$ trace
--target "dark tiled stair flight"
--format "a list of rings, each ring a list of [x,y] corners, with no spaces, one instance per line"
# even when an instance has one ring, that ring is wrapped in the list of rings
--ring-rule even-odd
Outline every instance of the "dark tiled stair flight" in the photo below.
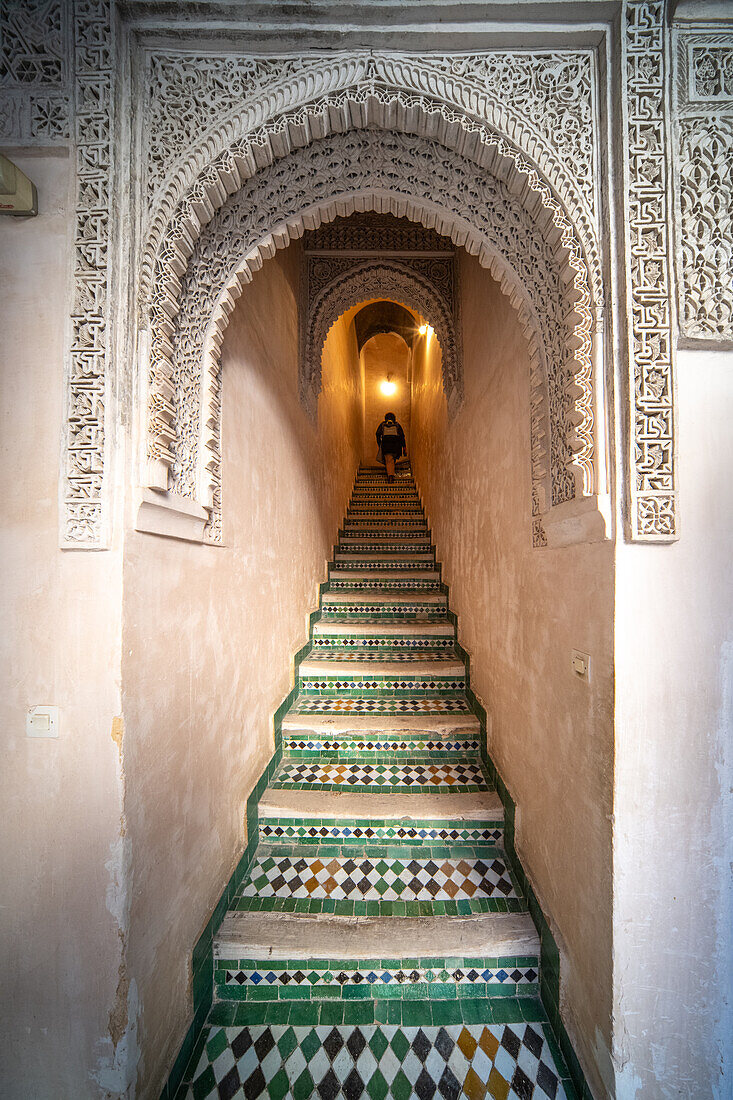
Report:
[[[360,468],[306,653],[297,670],[295,701],[282,721],[282,759],[259,804],[259,845],[214,942],[215,1001],[179,1095],[189,1097],[355,1100],[509,1097],[542,1098],[575,1095],[538,995],[540,949],[538,937],[503,847],[503,809],[482,759],[482,729],[469,701],[467,667],[458,645],[425,516],[409,467],[389,485],[382,469]]]

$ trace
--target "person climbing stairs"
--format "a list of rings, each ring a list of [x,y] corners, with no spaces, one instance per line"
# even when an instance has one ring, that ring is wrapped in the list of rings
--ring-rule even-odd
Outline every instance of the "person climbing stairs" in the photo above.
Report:
[[[258,804],[258,848],[213,941],[214,999],[178,1096],[196,1100],[268,1097],[301,1100],[443,1098],[572,1097],[576,1095],[539,997],[540,941],[504,846],[504,811],[487,769],[483,729],[471,706],[467,661],[459,645],[425,515],[409,466],[389,485],[379,469],[360,468],[306,653],[296,668],[296,697],[282,721],[281,758]]]

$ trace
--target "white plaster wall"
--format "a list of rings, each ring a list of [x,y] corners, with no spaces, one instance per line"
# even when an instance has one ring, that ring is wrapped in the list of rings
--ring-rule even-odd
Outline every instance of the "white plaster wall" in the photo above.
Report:
[[[604,1096],[611,1081],[611,834],[613,763],[613,547],[610,543],[537,551],[530,544],[529,366],[526,343],[508,299],[477,261],[461,253],[465,399],[461,413],[449,423],[440,372],[440,353],[436,338],[419,340],[414,358],[411,451],[413,464],[450,590],[450,606],[459,614],[459,639],[471,655],[471,683],[489,714],[489,750],[517,805],[517,844],[522,861],[559,943],[562,959],[563,1016],[596,1096]],[[580,682],[571,671],[571,651],[577,648],[591,655],[591,683]]]
[[[730,477],[733,466],[733,352],[680,352],[677,367],[681,539],[671,546],[619,545],[617,561],[616,628],[616,788],[615,803],[614,1004],[619,1098],[645,1100],[678,1097],[733,1097],[733,895],[731,887],[733,864],[733,584],[733,496]]]
[[[307,641],[307,615],[317,607],[318,593],[352,486],[361,447],[361,384],[353,327],[336,324],[323,355],[323,383],[317,429],[308,421],[297,399],[297,253],[292,247],[266,263],[244,292],[230,321],[223,348],[223,473],[224,547],[197,545],[129,532],[125,552],[124,651],[125,758],[128,778],[127,817],[132,847],[133,901],[131,916],[130,967],[138,978],[141,1007],[139,1098],[157,1098],[191,1018],[190,967],[192,950],[245,846],[245,801],[273,751],[273,714],[292,686],[293,655]]]
[[[125,852],[122,830],[122,775],[112,718],[120,714],[121,553],[119,547],[101,555],[58,550],[59,455],[64,411],[63,366],[69,232],[70,160],[64,155],[8,153],[38,187],[39,215],[33,219],[0,218],[0,333],[2,428],[0,473],[4,511],[0,557],[2,639],[0,643],[2,759],[0,778],[2,841],[0,845],[0,980],[2,1011],[0,1054],[0,1093],[14,1100],[54,1100],[120,1095],[127,1086],[124,1032],[135,995],[122,964],[126,931]],[[61,707],[59,740],[25,737],[26,708],[35,704],[54,704]]]

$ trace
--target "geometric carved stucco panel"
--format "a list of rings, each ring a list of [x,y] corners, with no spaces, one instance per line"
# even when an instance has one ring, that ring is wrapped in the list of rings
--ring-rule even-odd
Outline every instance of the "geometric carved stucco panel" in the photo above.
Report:
[[[591,213],[597,209],[597,179],[595,169],[595,76],[593,51],[570,49],[538,52],[497,50],[478,54],[427,55],[420,60],[424,70],[447,78],[463,91],[463,106],[477,90],[523,121],[529,135],[554,148],[558,161],[573,165],[575,180]],[[293,75],[306,73],[319,55],[264,57],[154,51],[147,54],[143,83],[146,93],[145,126],[146,140],[145,169],[147,193],[152,196],[159,189],[179,161],[187,158],[202,136],[221,127],[224,119],[241,112],[242,104]],[[361,72],[388,59],[392,69],[415,66],[416,58],[395,53],[378,60],[365,50],[361,55]],[[339,53],[327,55],[329,65]]]
[[[69,330],[65,361],[66,379],[64,439],[60,485],[60,545],[65,548],[98,549],[108,544],[109,530],[105,484],[106,419],[110,339],[109,254],[112,212],[111,196],[113,168],[114,44],[110,0],[25,0],[0,4],[0,139],[26,146],[71,145],[75,170]]]
[[[678,537],[676,468],[676,425],[673,328],[674,315],[669,180],[668,64],[664,0],[625,0],[623,41],[626,217],[625,223],[630,416],[629,433],[630,455],[629,516],[631,537],[643,541],[670,541]]]
[[[681,336],[688,340],[703,341],[712,345],[733,341],[733,29],[704,28],[677,30],[675,55],[677,64],[676,95],[675,192],[677,203],[677,250],[679,277],[679,315]]]
[[[246,181],[201,231],[181,280],[177,314],[169,339],[174,354],[171,380],[172,414],[178,431],[174,451],[172,487],[181,495],[196,498],[198,469],[197,451],[202,427],[200,420],[201,368],[208,324],[222,289],[231,285],[245,256],[278,225],[297,221],[303,210],[327,206],[352,192],[396,195],[403,204],[421,203],[436,216],[455,219],[472,228],[487,247],[484,262],[489,263],[525,313],[533,312],[552,371],[549,398],[550,441],[548,446],[554,504],[569,500],[575,495],[575,480],[570,468],[573,457],[568,429],[568,413],[574,398],[567,345],[576,320],[568,316],[556,239],[542,235],[542,218],[529,216],[516,194],[502,181],[477,169],[477,165],[415,135],[369,130],[357,130],[314,143],[275,162],[271,168]]]
[[[147,296],[155,253],[175,209],[198,178],[206,181],[200,200],[204,208],[218,186],[228,191],[232,167],[226,152],[248,135],[253,151],[249,172],[261,169],[274,133],[276,157],[335,131],[376,124],[419,133],[452,146],[459,126],[458,151],[471,156],[477,146],[488,148],[498,132],[537,166],[572,217],[592,273],[593,295],[600,298],[601,282],[597,251],[598,230],[595,83],[594,59],[591,51],[523,52],[437,57],[356,51],[348,53],[309,54],[302,58],[211,57],[151,54],[142,72],[142,86],[147,97],[141,134],[151,209],[144,225],[147,238],[141,269],[142,294]],[[261,126],[269,131],[260,138],[255,135]],[[288,112],[295,112],[292,124],[285,119]]]
[[[65,0],[6,0],[0,7],[0,140],[9,143],[28,145],[68,142],[70,135],[71,85],[73,73],[70,27],[73,7]]]

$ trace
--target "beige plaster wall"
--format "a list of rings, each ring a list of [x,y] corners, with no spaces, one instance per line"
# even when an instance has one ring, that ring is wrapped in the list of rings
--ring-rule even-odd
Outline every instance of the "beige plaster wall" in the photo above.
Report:
[[[376,445],[375,432],[388,410],[394,412],[405,433],[409,454],[410,435],[411,386],[410,381],[410,351],[402,338],[394,333],[381,333],[372,337],[361,349],[361,357],[364,373],[364,437],[363,460],[366,464],[374,465],[376,457]],[[379,387],[382,381],[386,380],[388,372],[397,387],[395,394],[389,397],[382,394]]]
[[[128,780],[127,817],[131,840],[134,900],[131,915],[130,966],[139,979],[141,1000],[139,1097],[156,1099],[191,1019],[190,980],[191,951],[245,846],[245,801],[273,751],[273,714],[292,686],[293,655],[307,640],[307,615],[317,606],[318,592],[352,486],[361,447],[361,376],[352,328],[337,324],[324,351],[323,389],[316,428],[308,421],[298,401],[297,352],[297,256],[293,247],[267,262],[244,292],[230,321],[223,348],[223,471],[224,547],[195,545],[129,531],[125,551],[124,677],[125,755]]]
[[[603,1077],[610,1081],[611,1007],[611,824],[613,765],[613,549],[611,543],[534,551],[530,531],[529,379],[527,348],[513,309],[491,277],[475,260],[461,253],[465,402],[456,419],[448,422],[440,372],[440,351],[435,337],[420,339],[414,356],[411,451],[413,464],[450,590],[450,605],[459,615],[459,639],[471,655],[471,683],[489,714],[489,750],[517,805],[517,843],[521,858],[561,948],[565,1022],[596,1094],[604,1095]],[[591,683],[580,682],[571,671],[571,649],[591,654]]]
[[[125,891],[126,853],[121,829],[122,781],[113,720],[120,712],[120,639],[121,555],[119,546],[106,554],[58,550],[59,440],[64,419],[64,345],[69,237],[70,161],[65,155],[7,153],[38,186],[39,215],[32,219],[0,218],[0,302],[3,520],[0,558],[2,637],[0,642],[2,759],[0,770],[0,960],[1,999],[0,1092],[7,1097],[35,1100],[116,1096],[127,1088],[127,1051],[135,1060],[134,1037],[123,1038],[129,1006],[133,1016],[136,992],[121,966],[129,901]],[[60,734],[57,740],[25,737],[26,708],[40,703],[60,706]]]
[[[730,478],[733,462],[733,352],[679,352],[677,364],[677,411],[681,538],[671,546],[620,545],[618,550],[616,616],[616,702],[617,724],[615,822],[615,1029],[619,1097],[649,1100],[671,1096],[728,1098],[733,1095],[733,953],[730,946],[733,927],[733,615],[733,496]]]

